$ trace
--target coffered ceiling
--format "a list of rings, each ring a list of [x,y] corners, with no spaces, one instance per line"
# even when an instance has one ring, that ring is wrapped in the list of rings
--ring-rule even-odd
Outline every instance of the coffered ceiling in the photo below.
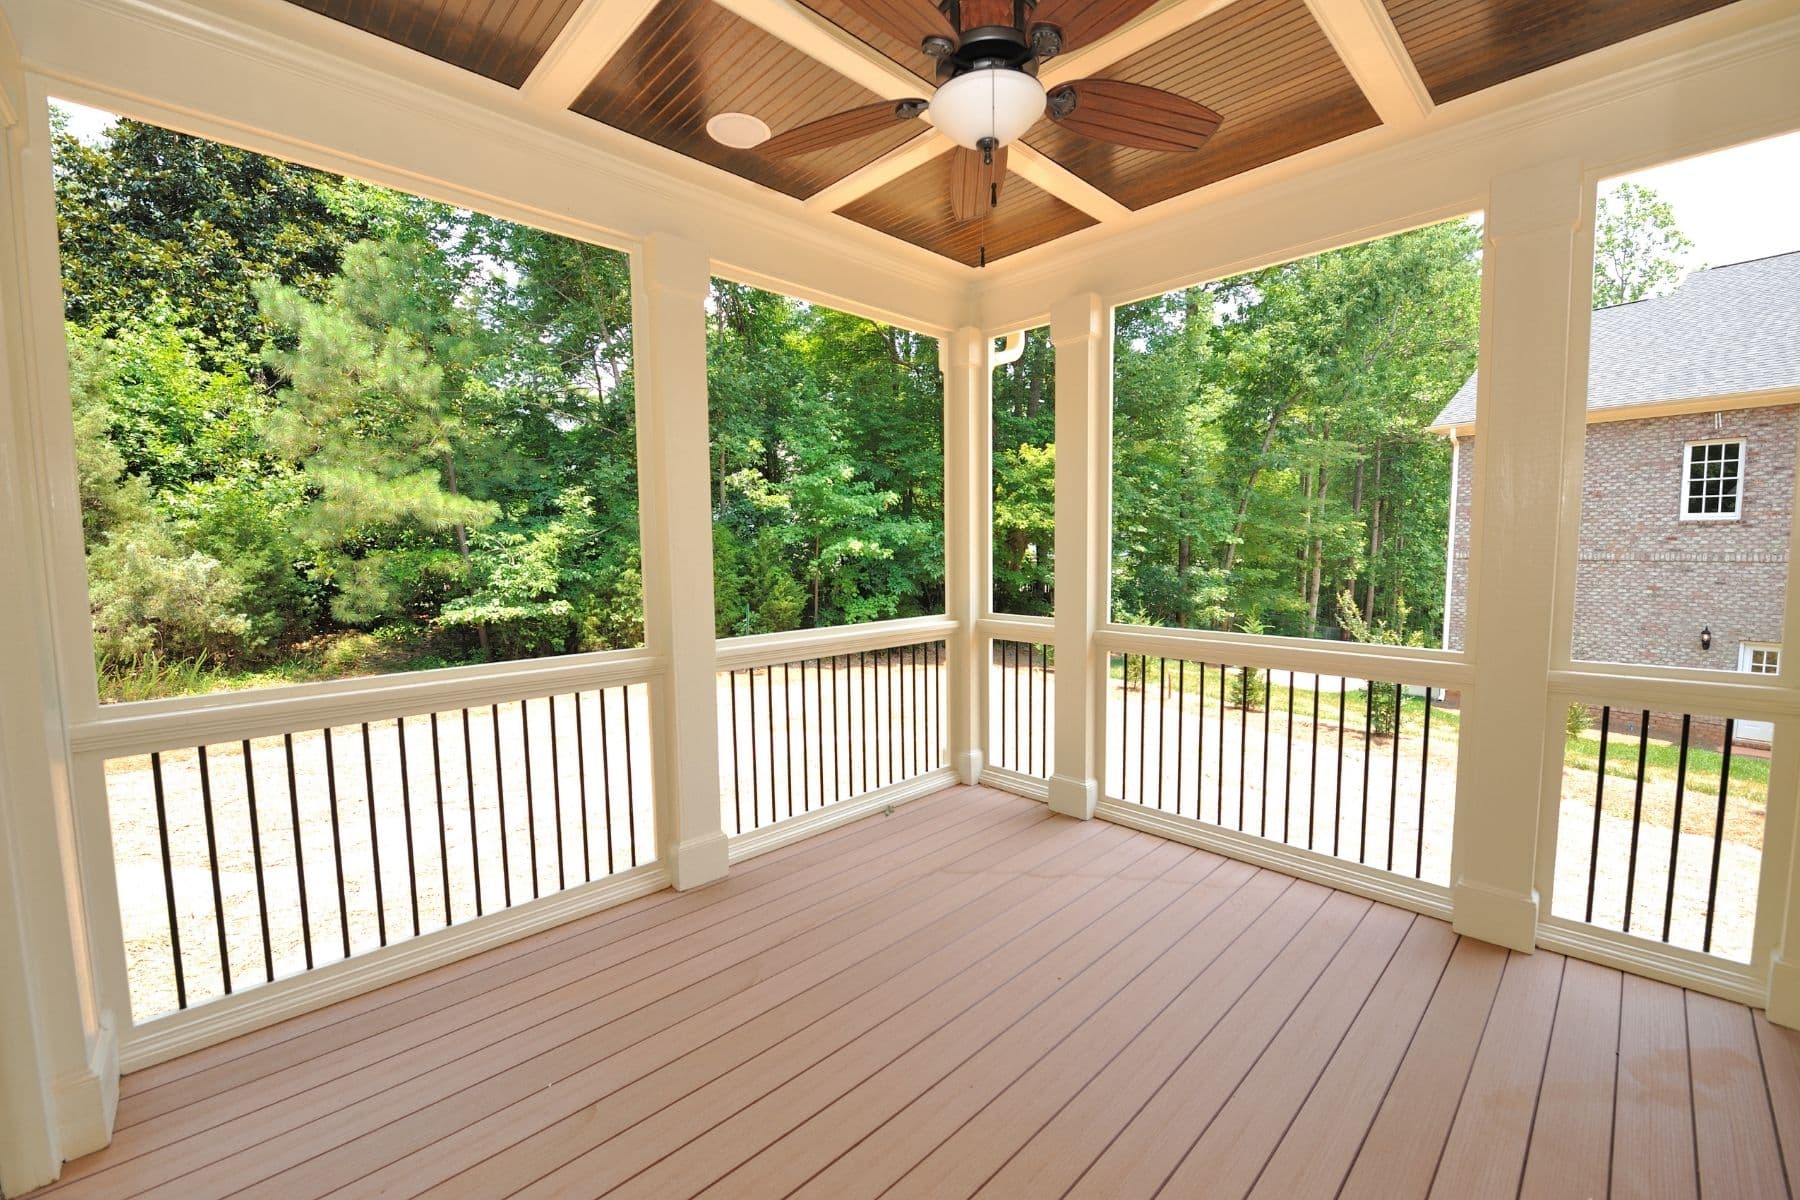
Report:
[[[731,111],[757,116],[776,133],[875,101],[932,96],[932,64],[918,49],[869,22],[840,0],[287,0],[302,7],[514,88],[544,105],[562,108],[972,267],[1006,257],[1377,126],[1425,121],[1434,108],[1726,4],[1719,0],[1163,0],[1114,33],[1043,64],[1046,86],[1095,77],[1161,88],[1211,108],[1223,118],[1218,132],[1196,152],[1135,149],[1085,138],[1045,118],[1012,149],[1010,175],[994,209],[963,223],[950,213],[950,142],[924,121],[899,121],[832,148],[785,158],[725,147],[705,132],[710,118]],[[1009,9],[993,0],[963,0],[966,19],[974,6]],[[1121,0],[1095,0],[1084,16]]]

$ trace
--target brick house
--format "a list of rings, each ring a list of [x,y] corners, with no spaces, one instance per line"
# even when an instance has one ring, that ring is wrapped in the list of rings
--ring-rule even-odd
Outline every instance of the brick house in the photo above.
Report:
[[[1773,673],[1779,660],[1800,427],[1800,251],[1696,272],[1669,295],[1593,312],[1573,648],[1575,659]],[[1445,646],[1460,649],[1464,637],[1477,381],[1472,375],[1429,427],[1453,442],[1452,503]],[[1749,739],[1768,736],[1761,728],[1743,731]]]

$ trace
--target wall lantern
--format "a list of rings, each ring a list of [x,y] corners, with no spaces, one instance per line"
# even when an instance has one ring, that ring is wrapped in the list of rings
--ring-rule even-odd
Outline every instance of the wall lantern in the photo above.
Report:
[[[1703,651],[1710,650],[1712,644],[1713,636],[1709,626],[1703,626],[1700,636],[1700,646]]]

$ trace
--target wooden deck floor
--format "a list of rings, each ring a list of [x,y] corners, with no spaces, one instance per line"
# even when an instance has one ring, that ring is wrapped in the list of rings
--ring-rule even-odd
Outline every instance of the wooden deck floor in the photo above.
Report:
[[[1800,1039],[1742,1007],[1547,953],[1516,955],[1457,937],[1445,924],[1110,825],[1053,818],[1043,806],[984,789],[955,789],[750,861],[714,888],[653,896],[127,1078],[113,1147],[73,1164],[51,1196],[388,1196],[1046,1197],[1787,1196],[1800,1146]]]

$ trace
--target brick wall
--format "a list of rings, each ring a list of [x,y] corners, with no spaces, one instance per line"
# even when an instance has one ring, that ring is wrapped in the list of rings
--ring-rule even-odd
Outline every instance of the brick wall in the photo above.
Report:
[[[1800,406],[1725,411],[1718,426],[1712,413],[1588,424],[1586,438],[1573,656],[1584,660],[1736,670],[1741,642],[1779,642],[1788,569],[1788,539],[1794,496]],[[1745,439],[1742,515],[1738,521],[1681,521],[1684,445],[1689,441],[1737,437]],[[1447,620],[1451,647],[1461,649],[1466,629],[1467,553],[1474,439],[1459,442],[1452,587]],[[1699,647],[1702,627],[1712,630],[1711,650]]]

